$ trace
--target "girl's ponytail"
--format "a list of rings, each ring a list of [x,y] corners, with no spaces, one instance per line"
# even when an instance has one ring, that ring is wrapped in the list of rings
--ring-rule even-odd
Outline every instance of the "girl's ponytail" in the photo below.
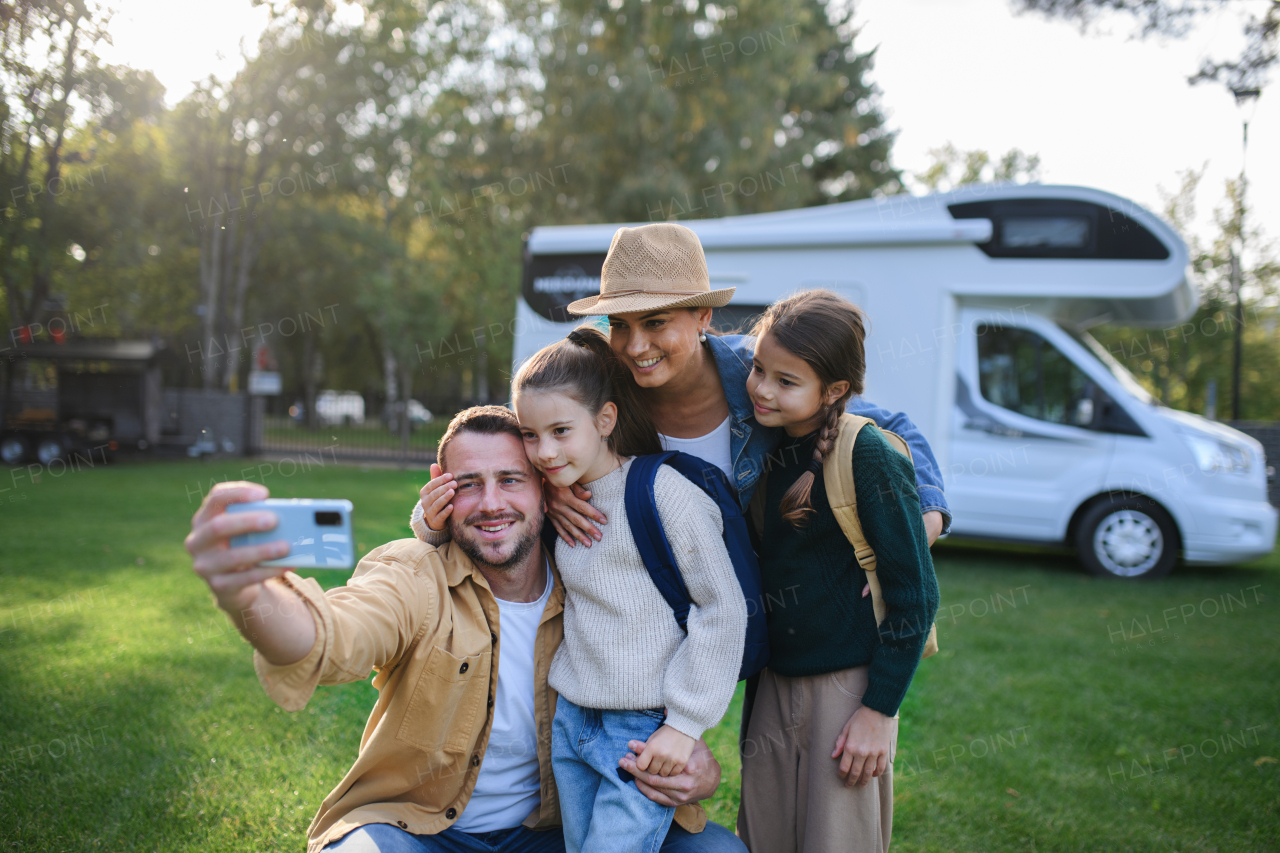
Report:
[[[797,528],[803,526],[814,511],[811,504],[812,487],[838,437],[839,420],[849,399],[863,391],[865,375],[865,317],[861,310],[844,298],[829,290],[810,290],[795,295],[771,305],[751,332],[757,339],[769,333],[777,344],[806,362],[815,371],[823,385],[823,393],[838,381],[849,382],[848,391],[825,409],[823,423],[816,442],[813,457],[807,469],[785,494],[780,506],[781,515]]]
[[[605,335],[595,327],[585,325],[574,329],[566,338],[539,351],[521,366],[513,381],[513,394],[531,390],[560,390],[577,400],[595,417],[607,402],[614,402],[618,410],[616,426],[608,439],[610,448],[624,457],[662,452],[656,429],[639,398],[638,389],[630,372],[615,356]]]

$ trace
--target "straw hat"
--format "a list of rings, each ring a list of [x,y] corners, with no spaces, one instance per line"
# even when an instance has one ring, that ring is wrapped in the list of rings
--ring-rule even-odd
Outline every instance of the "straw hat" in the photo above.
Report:
[[[568,307],[568,312],[577,315],[599,315],[682,307],[721,307],[729,302],[736,288],[711,290],[704,253],[696,234],[687,227],[673,223],[655,223],[631,228],[619,228],[614,236],[602,269],[600,295],[574,301]]]

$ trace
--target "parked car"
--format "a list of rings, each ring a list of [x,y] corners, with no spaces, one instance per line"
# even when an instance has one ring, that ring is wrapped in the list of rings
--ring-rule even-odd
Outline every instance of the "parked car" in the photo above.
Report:
[[[363,424],[365,420],[365,403],[362,395],[357,392],[351,391],[322,390],[316,399],[316,411],[320,421],[323,425]]]
[[[422,424],[430,423],[434,418],[433,414],[420,402],[416,400],[410,399],[407,406],[408,415],[411,422]]]

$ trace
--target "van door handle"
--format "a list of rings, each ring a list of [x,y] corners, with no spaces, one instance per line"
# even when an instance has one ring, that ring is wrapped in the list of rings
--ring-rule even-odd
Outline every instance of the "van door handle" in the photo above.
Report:
[[[965,422],[964,428],[971,429],[980,430],[989,434],[1007,437],[1020,437],[1024,434],[1021,430],[1011,427],[994,420],[986,419],[980,420],[972,419]]]

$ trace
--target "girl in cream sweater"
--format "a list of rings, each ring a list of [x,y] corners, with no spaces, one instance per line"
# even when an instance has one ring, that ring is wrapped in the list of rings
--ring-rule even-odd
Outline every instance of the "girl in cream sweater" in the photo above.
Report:
[[[675,810],[650,801],[617,768],[618,759],[629,752],[628,741],[644,741],[636,763],[640,770],[666,776],[681,774],[699,737],[722,718],[732,697],[742,659],[747,608],[722,536],[722,519],[717,505],[697,486],[667,466],[661,466],[654,485],[655,506],[692,602],[685,635],[649,574],[634,543],[624,505],[626,478],[634,455],[661,452],[656,431],[630,393],[633,387],[627,369],[618,362],[602,332],[585,326],[529,358],[513,379],[513,400],[530,462],[553,484],[564,488],[576,483],[591,491],[590,503],[611,519],[600,542],[590,549],[571,547],[557,539],[556,562],[566,590],[564,640],[552,663],[548,683],[560,694],[552,728],[552,758],[568,851],[653,851],[661,847]]]

